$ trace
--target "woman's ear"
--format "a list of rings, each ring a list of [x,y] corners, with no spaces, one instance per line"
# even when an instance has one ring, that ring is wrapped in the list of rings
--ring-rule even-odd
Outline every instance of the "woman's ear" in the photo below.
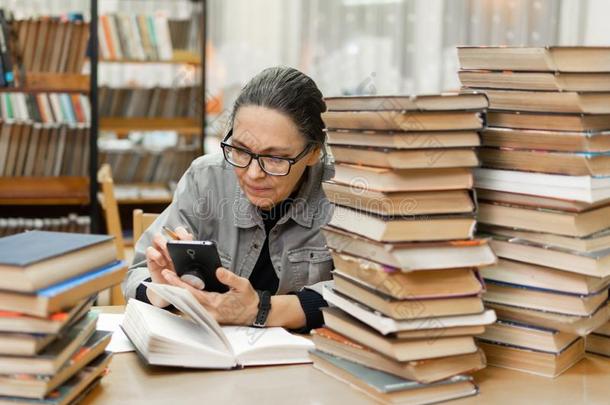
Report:
[[[309,155],[306,160],[306,165],[308,166],[312,166],[316,164],[320,161],[321,153],[321,147],[317,144],[309,153]]]

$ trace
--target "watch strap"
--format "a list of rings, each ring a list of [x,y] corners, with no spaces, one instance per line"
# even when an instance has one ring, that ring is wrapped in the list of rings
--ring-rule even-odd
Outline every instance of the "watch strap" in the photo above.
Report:
[[[267,319],[271,309],[271,293],[268,291],[260,290],[256,290],[259,297],[258,312],[254,322],[252,326],[261,328],[266,326]]]

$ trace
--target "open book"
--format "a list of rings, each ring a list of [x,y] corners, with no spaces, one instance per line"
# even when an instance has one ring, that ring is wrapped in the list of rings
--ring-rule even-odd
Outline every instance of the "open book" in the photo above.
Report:
[[[149,364],[199,368],[217,368],[222,369],[256,365],[311,363],[307,352],[315,346],[311,341],[303,337],[292,335],[281,327],[257,328],[242,326],[220,326],[217,322],[193,296],[189,291],[178,287],[151,283],[143,283],[186,315],[181,317],[167,311],[133,299],[129,299],[121,326],[134,345],[137,351]]]

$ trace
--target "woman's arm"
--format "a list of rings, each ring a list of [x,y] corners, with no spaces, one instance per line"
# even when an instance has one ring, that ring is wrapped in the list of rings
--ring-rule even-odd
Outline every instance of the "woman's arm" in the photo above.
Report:
[[[267,321],[267,326],[279,326],[290,329],[300,329],[306,326],[306,316],[299,298],[295,295],[277,295],[271,297],[271,309]]]

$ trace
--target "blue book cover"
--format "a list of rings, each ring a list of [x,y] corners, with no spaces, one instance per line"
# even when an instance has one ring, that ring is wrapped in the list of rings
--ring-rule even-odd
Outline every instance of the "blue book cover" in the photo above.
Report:
[[[85,284],[95,279],[118,270],[126,266],[126,262],[122,261],[116,261],[105,266],[96,269],[89,272],[64,281],[37,291],[36,294],[46,298],[51,298],[59,295],[80,285]]]
[[[32,264],[76,251],[111,240],[113,238],[108,235],[99,235],[41,231],[31,231],[23,233],[0,238],[0,265],[19,267],[25,267]]]

